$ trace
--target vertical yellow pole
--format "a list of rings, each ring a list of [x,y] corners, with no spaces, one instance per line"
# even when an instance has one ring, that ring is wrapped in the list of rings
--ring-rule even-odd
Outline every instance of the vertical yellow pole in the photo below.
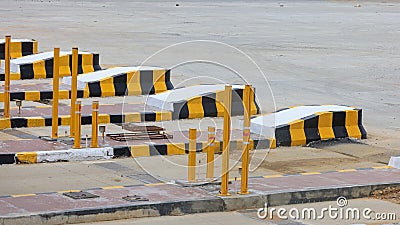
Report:
[[[230,119],[231,114],[232,92],[232,86],[228,85],[225,86],[224,99],[224,120],[223,139],[222,160],[222,174],[221,187],[220,194],[221,196],[225,196],[229,195],[228,191],[229,173],[229,158],[230,144],[231,122],[231,117]]]
[[[210,179],[214,178],[214,160],[215,142],[215,128],[213,127],[208,127],[208,137],[207,156],[207,165],[206,178]]]
[[[92,106],[92,135],[91,148],[97,148],[99,147],[98,142],[98,118],[99,102],[97,101],[93,101]]]
[[[8,34],[5,38],[5,75],[4,102],[4,118],[10,118],[10,52],[11,36],[9,35]]]
[[[241,183],[241,187],[240,194],[248,194],[248,181],[249,165],[249,161],[250,127],[251,107],[252,97],[251,99],[252,94],[252,90],[251,85],[246,85],[244,91],[243,97],[244,111],[243,133],[243,142],[242,163]]]
[[[192,128],[190,128],[189,131],[189,147],[188,166],[188,181],[190,182],[194,182],[195,180],[196,162],[196,138],[197,134],[196,129]]]
[[[53,92],[52,113],[52,131],[51,138],[54,139],[58,138],[58,116],[59,96],[59,59],[60,49],[58,48],[54,48],[53,72]]]
[[[78,100],[75,104],[75,124],[74,129],[75,127],[74,136],[74,148],[81,148],[80,141],[81,143],[81,102],[79,101]]]
[[[72,47],[72,59],[71,86],[71,99],[70,118],[70,136],[73,137],[74,137],[74,133],[75,127],[74,129],[75,123],[75,103],[77,99],[77,83],[78,63],[78,48],[74,47],[73,49]]]

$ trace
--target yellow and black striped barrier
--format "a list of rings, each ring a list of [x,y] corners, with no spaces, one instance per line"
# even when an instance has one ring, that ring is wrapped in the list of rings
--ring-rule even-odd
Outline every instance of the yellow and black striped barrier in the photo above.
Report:
[[[170,80],[170,70],[166,69],[158,68],[152,69],[134,69],[124,72],[111,75],[98,80],[91,81],[86,83],[84,97],[102,97],[115,96],[138,95],[145,95],[154,94],[170,90],[174,88]],[[109,70],[120,69],[118,68],[111,68],[111,69],[95,72],[91,74],[82,75],[82,79],[85,76],[91,76],[101,72],[102,73],[106,72]],[[79,82],[80,78],[79,76],[78,80]]]
[[[114,157],[139,157],[144,156],[167,155],[174,155],[189,154],[189,143],[165,143],[163,144],[153,144],[143,145],[125,146],[121,146],[113,147],[114,151]],[[263,139],[261,140],[250,140],[250,150],[258,149],[275,148],[275,141],[271,139]],[[232,140],[230,143],[230,148],[233,150],[242,150],[243,146],[243,140]],[[205,153],[208,145],[208,141],[201,142],[196,142],[196,152],[201,152]],[[223,141],[215,141],[215,153],[221,153],[223,146]]]
[[[53,52],[45,52],[11,60],[11,79],[13,80],[36,79],[53,78]],[[99,62],[99,54],[97,53],[80,52],[78,58],[78,73],[81,74],[93,72],[101,69]],[[72,60],[72,56],[70,52],[61,52],[59,62],[60,70],[59,75],[60,77],[67,76],[71,76]]]
[[[167,111],[162,111],[158,112],[138,112],[119,114],[98,114],[98,124],[117,124],[133,122],[141,122],[150,121],[154,122],[159,121],[172,120],[172,113]],[[46,117],[24,117],[2,118],[0,120],[0,129],[14,128],[33,127],[39,127],[52,126],[52,116]],[[69,114],[64,116],[59,116],[58,121],[58,126],[65,126],[70,125],[70,118]],[[82,125],[88,125],[92,123],[92,115],[82,115]]]
[[[224,108],[222,103],[224,96],[224,91],[217,91],[217,92],[204,95],[205,96],[196,96],[185,100],[180,102],[173,102],[173,119],[186,119],[210,117],[222,117],[224,113]],[[231,116],[236,116],[244,114],[243,100],[243,89],[237,88],[232,89],[232,105]],[[251,115],[259,114],[260,110],[259,107],[255,99],[251,104]]]
[[[276,142],[277,146],[302,146],[314,141],[334,139],[337,138],[346,138],[367,139],[367,134],[362,124],[362,109],[356,109],[351,110],[328,112],[319,112],[315,114],[276,127],[275,134]]]
[[[38,43],[36,40],[30,39],[11,39],[10,48],[10,55],[11,59],[17,58],[38,53]],[[0,59],[3,60],[5,59],[5,39],[0,39]]]
[[[53,99],[53,92],[51,91],[23,91],[17,92],[19,91],[15,92],[10,92],[10,100],[12,101],[19,100],[34,101],[38,101],[50,99]],[[59,99],[70,99],[71,97],[71,91],[69,90],[59,90]],[[83,98],[84,94],[84,90],[77,90],[77,94],[78,98]],[[0,95],[0,102],[4,102],[3,92],[1,92]]]

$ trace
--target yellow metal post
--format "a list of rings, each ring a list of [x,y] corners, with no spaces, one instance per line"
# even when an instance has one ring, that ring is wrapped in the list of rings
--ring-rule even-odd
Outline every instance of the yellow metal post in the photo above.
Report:
[[[213,127],[208,127],[208,137],[207,156],[207,165],[206,178],[210,179],[214,178],[214,164],[215,138],[215,128]]]
[[[79,101],[78,100],[75,104],[75,124],[74,129],[75,127],[74,136],[74,148],[81,148],[80,141],[81,143],[81,102]]]
[[[74,47],[76,48],[72,48],[72,60],[71,85],[71,99],[70,118],[70,136],[72,137],[76,136],[74,134],[75,127],[74,129],[75,123],[75,103],[77,99],[77,84],[78,64],[78,48]]]
[[[190,182],[194,182],[195,180],[196,162],[196,138],[197,134],[196,129],[192,128],[190,129],[189,130],[189,147],[188,166],[188,181]]]
[[[52,131],[51,138],[55,139],[58,138],[58,116],[59,96],[59,59],[60,49],[58,48],[54,48],[53,72],[53,92],[52,113]]]
[[[251,85],[246,85],[244,91],[243,97],[244,111],[243,133],[243,143],[242,162],[241,183],[241,187],[240,194],[248,194],[248,184],[249,162],[249,158],[250,136],[250,121],[251,113],[252,91]]]
[[[98,118],[99,102],[97,101],[93,101],[92,106],[92,136],[91,147],[93,148],[97,148],[99,147],[98,142]]]
[[[6,36],[5,37],[5,74],[4,101],[4,118],[10,118],[10,51],[11,37],[12,36],[8,35]]]
[[[232,92],[232,86],[228,85],[225,86],[224,97],[224,119],[223,138],[222,161],[222,174],[221,187],[220,194],[221,196],[225,196],[229,195],[228,191],[229,173],[229,158],[230,144],[231,122],[231,116]]]

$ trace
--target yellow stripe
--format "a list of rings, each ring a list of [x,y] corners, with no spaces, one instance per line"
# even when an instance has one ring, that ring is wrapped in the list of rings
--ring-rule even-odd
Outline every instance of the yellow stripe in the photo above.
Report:
[[[67,76],[71,76],[71,74],[69,62],[69,56],[67,55],[61,55],[59,61],[59,75],[60,77]]]
[[[202,98],[201,96],[199,97],[195,97],[188,99],[187,104],[188,105],[189,117],[190,119],[195,118],[203,118],[204,116],[204,111],[202,103]]]
[[[135,145],[130,147],[131,151],[131,156],[133,157],[146,156],[150,156],[150,150],[148,145]]]
[[[158,93],[166,91],[167,89],[165,81],[165,75],[166,71],[164,70],[153,70],[153,81],[154,85],[155,93]]]
[[[69,99],[69,91],[67,90],[59,90],[59,99]]]
[[[26,91],[25,94],[25,100],[30,101],[36,101],[40,100],[40,92],[38,91]]]
[[[306,136],[304,130],[304,120],[298,120],[294,121],[289,124],[290,128],[291,142],[291,146],[298,146],[305,145],[306,143]]]
[[[23,197],[36,196],[36,194],[19,194],[15,195],[10,195],[13,197]]]
[[[37,153],[35,152],[18,152],[20,153],[16,153],[16,155],[17,159],[21,162],[30,163],[36,163],[37,161]]]
[[[355,169],[346,169],[342,170],[337,170],[337,172],[349,172],[358,171]]]
[[[38,60],[40,61],[33,62],[34,79],[37,79],[46,78],[45,61],[43,60]]]
[[[13,58],[18,58],[22,57],[22,43],[20,42],[11,42],[10,45],[10,57]]]
[[[4,129],[11,128],[11,123],[10,119],[0,119],[0,129]]]
[[[322,174],[319,172],[307,172],[303,173],[299,173],[302,175],[309,175]]]
[[[144,184],[144,186],[156,186],[165,185],[165,183],[153,183],[149,184]]]
[[[61,126],[66,126],[70,124],[70,116],[66,115],[62,116],[59,116],[60,119],[61,117]]]
[[[141,95],[142,93],[142,91],[140,83],[140,71],[133,71],[127,73],[127,83],[128,95]]]
[[[318,128],[321,140],[331,139],[335,138],[335,137],[332,125],[333,117],[333,112],[320,112],[315,114],[319,116],[318,124]]]
[[[361,132],[358,126],[358,111],[354,110],[347,110],[346,113],[346,119],[345,124],[347,132],[349,137],[361,139]]]
[[[45,126],[45,119],[41,117],[27,117],[27,127],[41,127]]]
[[[111,96],[115,96],[114,81],[113,77],[108,77],[108,78],[101,80],[100,79],[101,96],[104,97]]]
[[[109,186],[105,187],[100,187],[105,190],[116,189],[120,189],[125,187],[123,186]]]
[[[371,168],[378,169],[389,169],[394,167],[388,166],[375,166],[377,167],[373,167]]]
[[[38,52],[38,42],[37,41],[33,41],[33,54],[37,54]]]
[[[130,122],[141,122],[141,117],[140,113],[127,113],[129,114],[124,114],[125,120],[123,122],[127,123]]]
[[[265,178],[272,178],[283,177],[283,175],[279,174],[275,175],[271,175],[263,176]]]
[[[217,117],[222,117],[224,114],[224,108],[223,104],[224,98],[223,91],[220,91],[216,92],[216,99],[215,99],[217,111]]]
[[[172,112],[166,111],[162,111],[160,112],[156,112],[156,121],[161,121],[172,120]]]
[[[93,54],[82,54],[82,67],[83,73],[87,73],[92,72],[94,71],[93,64]]]
[[[21,80],[21,74],[17,73],[11,73],[10,75],[10,79],[13,80]]]
[[[270,139],[271,144],[270,147],[272,149],[276,149],[276,139],[274,138],[272,139]]]
[[[178,155],[185,154],[185,144],[183,143],[175,143],[177,144],[171,143],[167,143],[167,155]]]
[[[110,116],[107,114],[99,114],[98,121],[99,124],[106,124],[110,123]]]

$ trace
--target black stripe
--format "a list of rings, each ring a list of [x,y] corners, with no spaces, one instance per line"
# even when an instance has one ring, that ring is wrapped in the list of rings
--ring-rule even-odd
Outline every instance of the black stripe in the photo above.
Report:
[[[167,145],[165,144],[158,144],[154,145],[155,150],[157,151],[159,155],[167,155]]]
[[[3,73],[4,74],[0,74],[0,81],[4,81],[5,79],[5,74]]]
[[[364,139],[368,138],[367,137],[367,133],[364,127],[363,128],[362,117],[362,111],[360,108],[358,111],[358,126],[360,130],[361,134],[361,138]]]
[[[33,51],[33,47],[34,43],[32,42],[22,42],[21,44],[22,52],[22,56],[30,55],[34,53]]]
[[[10,95],[10,99],[11,101],[18,100],[25,100],[25,92],[11,92]]]
[[[100,64],[99,61],[99,54],[95,53],[94,55],[93,53],[93,65],[94,71],[101,70]]]
[[[51,91],[41,91],[40,94],[40,100],[51,99],[53,99],[53,92]]]
[[[141,115],[141,121],[156,121],[156,113],[154,112],[142,112]]]
[[[97,82],[92,82],[88,83],[89,93],[89,97],[101,97],[102,92],[101,91],[100,81],[95,81]]]
[[[311,115],[309,116],[301,119],[305,120],[304,121],[304,129],[306,138],[306,142],[307,144],[313,141],[321,140],[319,133],[318,126],[319,115]]]
[[[5,60],[5,43],[1,43],[0,46],[0,59]]]
[[[83,98],[84,96],[84,90],[77,90],[77,98]]]
[[[173,110],[173,119],[185,119],[189,118],[189,111],[188,106],[186,101],[183,102],[175,103],[173,105],[174,112]]]
[[[216,104],[215,97],[215,93],[211,94],[213,95],[205,96],[203,96],[202,99],[202,103],[204,115],[204,117],[217,117],[218,114]]]
[[[348,137],[347,131],[345,126],[346,116],[346,112],[333,112],[333,120],[332,125],[335,136],[335,138],[343,138]]]
[[[120,74],[114,77],[113,78],[113,83],[115,92],[115,96],[122,96],[127,95],[127,75],[126,73],[124,74]]]
[[[83,74],[82,58],[82,54],[78,54],[78,74]]]
[[[92,124],[92,116],[90,115],[82,115],[81,120],[81,124],[83,125],[87,125]]]
[[[167,90],[172,90],[174,87],[170,79],[170,74],[171,70],[166,70],[165,77],[165,79]]]
[[[147,71],[140,71],[140,84],[142,91],[142,95],[147,95],[156,93],[153,85],[153,71],[149,71],[151,70]]]
[[[259,140],[253,140],[254,144],[254,149],[266,149],[271,148],[271,144],[272,144],[270,140],[268,139],[263,139]]]
[[[109,115],[110,117],[110,123],[123,123],[123,115],[119,114],[115,114],[117,115]]]
[[[45,126],[52,126],[52,117],[50,116],[44,116],[45,122]],[[60,120],[60,118],[57,119]]]
[[[53,76],[53,68],[54,58],[49,58],[51,59],[46,59],[45,62],[46,78],[52,78]]]
[[[12,118],[10,119],[11,123],[11,128],[16,128],[27,127],[27,119],[25,118]]]
[[[275,131],[276,143],[277,147],[280,146],[291,146],[291,142],[290,127],[289,125],[284,125],[276,127]]]
[[[113,148],[114,156],[115,157],[131,157],[131,151],[129,147],[127,146],[118,146]]]
[[[13,153],[9,154],[0,154],[0,165],[5,164],[14,164],[15,162],[15,154]]]
[[[34,75],[33,64],[24,64],[19,66],[20,70],[21,79],[33,79],[34,77]]]

